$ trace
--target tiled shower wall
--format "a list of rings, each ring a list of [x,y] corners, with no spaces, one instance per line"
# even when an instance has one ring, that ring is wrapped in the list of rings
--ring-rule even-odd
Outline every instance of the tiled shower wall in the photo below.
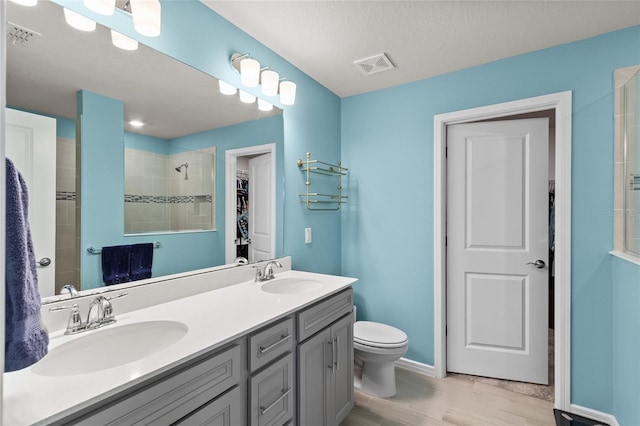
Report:
[[[55,293],[58,294],[63,285],[73,284],[76,288],[80,288],[78,277],[79,266],[78,262],[79,258],[76,247],[76,148],[74,139],[58,137],[56,149],[56,245]]]
[[[125,148],[125,232],[132,234],[139,233],[215,229],[215,210],[213,193],[214,181],[215,147],[199,151],[167,155]],[[179,172],[174,169],[184,163],[188,163],[188,179],[185,180],[185,167]]]

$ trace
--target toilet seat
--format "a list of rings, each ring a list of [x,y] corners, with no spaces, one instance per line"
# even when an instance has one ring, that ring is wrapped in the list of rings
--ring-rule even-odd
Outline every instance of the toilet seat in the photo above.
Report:
[[[407,345],[408,341],[407,335],[402,331],[394,327],[388,325],[370,321],[358,321],[354,323],[354,342],[366,346],[378,348],[399,348]]]

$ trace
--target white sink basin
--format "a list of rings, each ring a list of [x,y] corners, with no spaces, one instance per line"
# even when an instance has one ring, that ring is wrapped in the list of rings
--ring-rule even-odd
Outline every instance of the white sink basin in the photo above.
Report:
[[[300,278],[277,278],[262,285],[261,290],[269,293],[280,294],[294,294],[305,293],[317,290],[323,287],[322,281],[312,279]]]
[[[185,324],[173,321],[150,321],[121,325],[107,326],[94,332],[89,332],[85,335],[79,334],[77,338],[52,349],[42,360],[30,367],[35,374],[46,376],[62,376],[83,374],[102,370],[126,364],[153,354],[174,344],[186,335],[188,328]]]

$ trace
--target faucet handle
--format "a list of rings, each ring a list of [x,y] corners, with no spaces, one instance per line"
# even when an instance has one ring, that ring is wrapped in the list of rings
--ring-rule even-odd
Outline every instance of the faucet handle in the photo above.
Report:
[[[54,311],[71,310],[65,334],[74,334],[82,330],[85,327],[82,323],[81,317],[78,304],[74,304],[71,306],[64,306],[52,307],[48,310],[52,312]]]
[[[255,282],[259,282],[262,281],[263,275],[263,271],[260,266],[261,265],[255,265],[251,266],[251,269],[256,269]]]

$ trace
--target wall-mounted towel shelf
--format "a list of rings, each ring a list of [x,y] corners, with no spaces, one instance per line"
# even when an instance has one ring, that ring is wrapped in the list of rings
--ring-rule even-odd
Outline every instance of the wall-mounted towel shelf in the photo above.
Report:
[[[87,253],[94,255],[103,253],[101,248],[96,248],[92,246],[87,247]],[[161,242],[157,241],[156,241],[153,243],[154,249],[160,248],[161,246]]]
[[[348,169],[342,166],[341,161],[338,161],[337,165],[316,160],[311,159],[310,153],[307,151],[305,160],[298,160],[297,164],[301,171],[306,173],[306,192],[299,194],[301,202],[304,203],[309,210],[339,210],[342,204],[346,204],[348,196],[342,194],[342,176],[346,176]],[[315,192],[311,192],[311,173],[337,178],[337,189],[336,193],[327,194]]]

